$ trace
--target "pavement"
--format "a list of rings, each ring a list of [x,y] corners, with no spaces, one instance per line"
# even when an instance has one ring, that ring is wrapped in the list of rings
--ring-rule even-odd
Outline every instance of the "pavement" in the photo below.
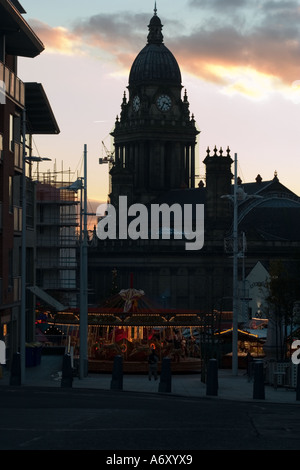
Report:
[[[238,401],[264,402],[300,405],[300,401],[296,399],[296,390],[279,386],[275,389],[273,385],[264,384],[264,398],[253,398],[254,382],[248,378],[244,370],[239,370],[237,375],[233,375],[231,369],[218,369],[218,387],[216,395],[207,395],[207,385],[201,381],[200,373],[186,374],[173,374],[171,378],[171,391],[167,394],[185,397],[220,399]],[[41,364],[37,366],[26,368],[24,386],[52,387],[61,388],[62,368],[62,356],[42,356]],[[153,377],[150,382],[147,374],[123,374],[123,392],[137,392],[159,394],[159,389],[160,377],[155,381]],[[73,377],[72,389],[88,389],[111,390],[111,385],[112,375],[104,373],[89,373],[87,377],[81,379],[77,377]],[[2,374],[0,374],[0,386],[9,386],[10,382],[10,374],[3,365],[2,368]]]

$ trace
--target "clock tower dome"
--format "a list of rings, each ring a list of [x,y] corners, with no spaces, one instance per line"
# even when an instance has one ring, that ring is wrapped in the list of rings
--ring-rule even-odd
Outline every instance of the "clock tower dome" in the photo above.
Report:
[[[184,188],[193,188],[195,184],[195,150],[197,131],[194,119],[190,114],[188,98],[182,86],[180,69],[174,56],[164,44],[164,40],[162,32],[163,26],[155,8],[154,14],[148,27],[149,31],[147,44],[139,53],[133,63],[129,75],[128,98],[124,92],[120,115],[117,119],[113,133],[115,150],[115,164],[111,171],[111,188],[110,201],[116,206],[120,195],[127,195],[129,204],[137,202],[147,203],[169,190]]]

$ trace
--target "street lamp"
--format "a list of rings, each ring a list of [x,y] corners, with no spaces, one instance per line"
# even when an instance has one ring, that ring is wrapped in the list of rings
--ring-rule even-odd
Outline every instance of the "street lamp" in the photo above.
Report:
[[[80,292],[79,309],[80,313],[79,320],[79,334],[80,342],[79,365],[79,378],[82,379],[87,376],[88,370],[88,292],[88,288],[87,249],[87,188],[87,146],[85,143],[84,148],[84,174],[83,178],[79,178],[68,186],[59,188],[76,192],[79,190],[81,191],[80,208]],[[83,216],[83,225],[82,222],[82,214]],[[83,208],[82,205],[82,198],[83,200]]]
[[[238,375],[238,258],[239,254],[238,241],[238,210],[239,196],[241,196],[242,202],[248,199],[261,199],[263,196],[253,195],[249,196],[242,190],[238,193],[237,176],[237,155],[235,152],[234,159],[234,195],[224,195],[220,197],[230,199],[233,203],[233,208],[234,212],[233,217],[233,309],[232,332],[232,375]]]
[[[51,161],[51,159],[47,157],[34,156],[30,156],[30,157],[25,156],[25,161],[28,162],[36,162],[47,161]]]
[[[83,236],[81,240],[80,247],[81,264],[80,269],[81,278],[80,285],[80,293],[81,291],[80,300],[80,353],[79,372],[79,376],[81,379],[87,376],[88,370],[88,293],[87,295],[88,284],[87,280],[88,276],[87,259],[87,146],[85,143],[84,148],[84,167],[83,190],[84,195],[83,222]]]
[[[79,335],[80,339],[79,370],[79,378],[82,379],[87,376],[88,372],[88,246],[87,223],[87,215],[97,215],[95,214],[88,214],[87,209],[87,146],[85,143],[84,148],[84,174],[83,178],[79,178],[69,186],[60,188],[75,191],[81,190],[80,217],[80,299],[79,303],[80,315]],[[100,159],[98,164],[113,163],[113,157]],[[82,206],[82,191],[83,193],[83,209]],[[82,226],[82,213],[83,215],[83,229]]]
[[[22,172],[22,222],[21,245],[21,298],[20,321],[20,382],[22,386],[25,382],[25,372],[26,364],[25,360],[26,352],[26,247],[26,220],[27,214],[26,207],[27,203],[26,184],[26,163],[35,162],[48,161],[52,160],[46,156],[45,158],[32,156],[27,156],[26,151],[26,111],[24,108],[23,113],[22,133],[23,141],[23,148],[22,161],[23,165]]]

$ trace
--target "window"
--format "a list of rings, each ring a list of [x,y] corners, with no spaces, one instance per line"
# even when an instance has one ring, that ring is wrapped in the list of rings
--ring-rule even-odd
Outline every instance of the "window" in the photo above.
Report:
[[[20,144],[21,140],[21,120],[20,116],[15,116],[11,114],[10,113],[9,124],[9,148],[11,152],[15,152],[15,143],[16,143]]]
[[[13,177],[11,176],[9,176],[9,180],[8,182],[9,186],[8,191],[9,189],[9,212],[12,213],[13,213]]]
[[[9,147],[10,151],[14,152],[14,117],[11,113],[9,123]]]

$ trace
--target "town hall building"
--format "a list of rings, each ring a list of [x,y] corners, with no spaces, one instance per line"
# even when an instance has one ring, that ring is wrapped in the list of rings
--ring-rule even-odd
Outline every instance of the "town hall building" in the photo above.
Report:
[[[142,289],[155,304],[164,308],[230,311],[232,310],[232,248],[233,208],[231,200],[221,196],[233,194],[233,156],[230,148],[207,149],[206,154],[201,157],[205,165],[205,178],[197,185],[195,171],[195,148],[200,137],[194,117],[190,112],[187,90],[183,87],[180,69],[175,57],[164,43],[163,26],[156,10],[149,24],[149,31],[146,45],[138,54],[132,65],[129,76],[128,91],[121,99],[121,113],[117,118],[113,132],[115,161],[110,173],[111,182],[110,203],[117,207],[120,196],[127,196],[128,204],[141,203],[149,206],[153,204],[181,205],[204,205],[204,247],[197,251],[186,251],[184,241],[171,236],[167,239],[132,239],[99,240],[95,232],[89,247],[89,305],[103,305],[112,293],[112,289],[117,284],[118,289],[127,289],[131,284],[137,289]],[[240,246],[239,277],[241,282],[259,262],[268,273],[272,260],[292,261],[300,257],[300,198],[280,183],[278,175],[272,171],[270,181],[263,181],[259,175],[253,183],[244,183],[239,180],[238,228],[241,241]],[[247,315],[257,315],[247,304]]]

